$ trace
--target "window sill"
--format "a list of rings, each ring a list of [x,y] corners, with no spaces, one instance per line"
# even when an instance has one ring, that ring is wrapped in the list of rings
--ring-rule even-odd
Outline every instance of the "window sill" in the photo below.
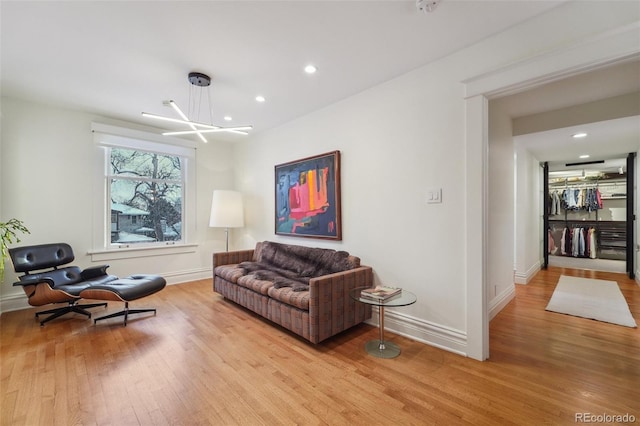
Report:
[[[197,244],[183,244],[181,245],[175,245],[156,247],[126,247],[108,250],[93,250],[88,252],[92,261],[99,262],[113,260],[136,258],[144,257],[161,256],[196,252]]]

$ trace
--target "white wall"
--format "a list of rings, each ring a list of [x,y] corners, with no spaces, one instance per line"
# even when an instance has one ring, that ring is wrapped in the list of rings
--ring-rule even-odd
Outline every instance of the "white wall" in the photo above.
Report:
[[[515,283],[526,284],[541,267],[542,244],[541,217],[543,209],[542,202],[542,195],[543,189],[541,184],[542,172],[539,161],[527,150],[516,144],[516,170],[517,178],[515,207],[516,211],[516,260]]]
[[[489,102],[489,147],[488,170],[489,187],[488,202],[490,213],[488,217],[488,249],[489,255],[487,267],[487,293],[490,309],[490,318],[496,315],[515,295],[514,280],[514,271],[505,267],[508,262],[514,265],[514,184],[514,151],[511,122],[511,118],[506,111],[501,108],[498,102]]]
[[[73,247],[76,257],[74,264],[84,267],[94,264],[86,253],[92,249],[92,207],[95,146],[90,128],[93,120],[114,124],[111,120],[85,113],[10,99],[2,98],[2,160],[1,169],[2,207],[0,215],[3,221],[14,217],[24,221],[31,233],[22,237],[22,244],[40,244],[52,242],[67,242]],[[110,273],[121,276],[137,273],[156,273],[166,277],[169,283],[181,282],[211,276],[211,253],[215,250],[224,250],[224,231],[208,228],[208,218],[213,188],[233,188],[232,157],[232,145],[211,142],[199,146],[197,153],[197,204],[196,241],[198,246],[193,253],[107,261]],[[5,281],[0,288],[0,306],[5,311],[27,306],[21,287],[11,287],[16,277],[9,259],[6,264]]]
[[[238,151],[240,189],[251,199],[246,208],[251,240],[273,239],[293,243],[342,249],[360,257],[363,263],[373,266],[376,282],[403,287],[417,293],[418,303],[395,311],[413,319],[417,334],[428,333],[431,325],[446,328],[458,338],[459,330],[465,329],[464,295],[464,178],[465,174],[462,90],[458,77],[452,76],[449,64],[438,64],[380,86],[252,139]],[[274,237],[274,200],[273,165],[329,151],[341,150],[342,162],[341,167],[343,240],[339,242],[293,238]],[[426,204],[427,188],[442,188],[442,204]]]

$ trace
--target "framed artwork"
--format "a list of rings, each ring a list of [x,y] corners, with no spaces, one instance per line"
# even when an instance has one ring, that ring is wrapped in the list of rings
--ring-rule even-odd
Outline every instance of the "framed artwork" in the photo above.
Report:
[[[275,234],[282,235],[340,240],[342,235],[340,201],[340,150],[293,161],[275,166]]]

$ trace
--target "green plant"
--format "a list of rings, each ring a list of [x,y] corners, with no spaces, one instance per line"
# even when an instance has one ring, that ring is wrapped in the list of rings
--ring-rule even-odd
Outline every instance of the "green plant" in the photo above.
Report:
[[[14,243],[19,243],[20,239],[17,233],[25,233],[29,234],[30,232],[26,227],[22,221],[13,218],[6,222],[0,222],[0,284],[4,279],[5,261],[8,255],[7,250],[7,245]]]

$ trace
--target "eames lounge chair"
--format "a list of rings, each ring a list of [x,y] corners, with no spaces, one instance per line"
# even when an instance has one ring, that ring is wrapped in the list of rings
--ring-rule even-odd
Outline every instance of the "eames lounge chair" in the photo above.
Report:
[[[24,273],[13,286],[22,286],[28,298],[28,303],[33,306],[40,306],[65,302],[65,306],[35,313],[37,319],[40,315],[51,314],[39,322],[41,326],[54,319],[71,312],[79,313],[91,318],[91,313],[86,309],[101,306],[107,307],[107,302],[81,305],[77,303],[81,299],[80,292],[94,285],[103,284],[117,280],[117,276],[106,274],[107,265],[96,266],[82,270],[76,266],[61,266],[66,265],[74,260],[73,249],[66,243],[41,244],[8,249],[16,272]]]

